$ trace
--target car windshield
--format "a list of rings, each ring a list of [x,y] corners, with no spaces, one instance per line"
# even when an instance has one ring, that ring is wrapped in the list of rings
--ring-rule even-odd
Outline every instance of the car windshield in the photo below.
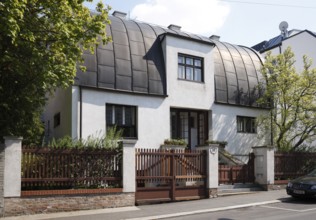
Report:
[[[313,170],[313,171],[308,174],[308,176],[311,176],[316,177],[316,169]]]

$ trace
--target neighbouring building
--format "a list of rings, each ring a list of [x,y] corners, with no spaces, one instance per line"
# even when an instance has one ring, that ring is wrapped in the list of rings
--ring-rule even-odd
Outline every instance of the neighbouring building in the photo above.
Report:
[[[287,22],[281,22],[279,26],[281,32],[280,35],[274,37],[269,40],[266,40],[251,47],[256,50],[264,56],[270,50],[273,55],[277,55],[283,53],[290,46],[295,56],[296,61],[295,66],[299,72],[303,69],[303,56],[306,55],[313,60],[313,66],[316,67],[316,33],[309,30],[299,30],[297,29],[287,30],[288,26]]]
[[[124,129],[124,138],[137,140],[136,147],[149,148],[159,148],[166,138],[184,138],[191,149],[204,144],[206,140],[228,141],[226,148],[230,153],[240,155],[247,154],[251,151],[251,147],[266,144],[270,139],[259,135],[255,122],[256,117],[266,110],[258,105],[256,101],[260,94],[257,85],[262,79],[259,71],[262,64],[260,56],[254,49],[221,42],[218,36],[205,37],[183,32],[179,26],[171,25],[167,28],[132,20],[125,19],[126,14],[119,12],[115,12],[110,16],[111,24],[107,26],[107,33],[114,41],[106,45],[100,44],[96,49],[94,54],[85,53],[84,56],[87,72],[82,72],[78,69],[76,80],[73,86],[65,90],[57,90],[54,96],[48,102],[45,113],[46,134],[49,139],[53,137],[58,138],[68,134],[73,138],[86,138],[91,135],[97,136],[104,133],[106,129],[115,125]]]

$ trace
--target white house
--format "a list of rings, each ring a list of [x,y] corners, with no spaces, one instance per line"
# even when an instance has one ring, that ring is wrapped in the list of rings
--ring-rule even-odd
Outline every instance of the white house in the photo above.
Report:
[[[280,35],[272,38],[270,40],[264,41],[252,47],[252,48],[256,50],[260,53],[264,55],[269,51],[271,51],[273,55],[277,55],[283,53],[290,46],[295,56],[296,61],[295,66],[299,72],[303,69],[303,56],[306,55],[313,60],[313,67],[316,67],[316,33],[309,30],[299,30],[295,29],[289,30],[285,29],[284,31],[281,31]],[[286,22],[281,22],[280,27],[285,23],[287,28],[288,26]]]
[[[126,19],[124,13],[115,12],[110,16],[111,24],[107,26],[107,33],[114,41],[106,45],[99,45],[94,54],[84,54],[85,63],[87,67],[87,72],[78,71],[75,84],[66,90],[59,90],[49,101],[46,107],[45,118],[48,136],[57,138],[67,134],[74,138],[86,138],[90,135],[96,135],[115,125],[124,129],[124,137],[137,140],[136,147],[149,148],[159,148],[166,138],[182,138],[186,140],[190,148],[194,149],[196,145],[202,145],[208,139],[228,142],[226,149],[233,154],[248,154],[253,146],[266,144],[266,139],[258,136],[254,119],[265,110],[256,103],[259,93],[257,86],[261,78],[259,70],[262,63],[259,55],[252,49],[219,41],[219,37],[213,36],[209,38],[181,31],[181,27],[174,25],[165,28],[141,22]]]

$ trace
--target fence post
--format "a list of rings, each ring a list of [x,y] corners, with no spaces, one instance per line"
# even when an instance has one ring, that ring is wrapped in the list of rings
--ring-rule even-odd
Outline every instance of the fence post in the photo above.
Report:
[[[202,146],[197,149],[206,150],[207,154],[207,165],[206,163],[207,169],[207,182],[206,186],[208,190],[208,196],[209,198],[213,198],[217,197],[218,193],[218,181],[219,183],[218,174],[218,153],[219,145],[217,144],[213,144],[206,146]]]
[[[20,197],[21,193],[21,173],[22,151],[22,139],[23,138],[19,137],[7,136],[9,137],[4,137],[5,142],[4,157],[4,182],[3,187],[4,193],[4,197]]]
[[[136,140],[123,140],[123,176],[122,174],[123,180],[123,192],[135,192],[136,190],[136,183],[135,156],[135,148]]]
[[[274,184],[274,148],[270,146],[257,146],[252,148],[255,155],[254,168],[255,182],[261,185],[265,190],[271,190]]]

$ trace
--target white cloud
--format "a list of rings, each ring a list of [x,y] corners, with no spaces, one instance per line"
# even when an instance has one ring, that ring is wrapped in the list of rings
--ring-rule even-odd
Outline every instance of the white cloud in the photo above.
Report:
[[[134,7],[131,12],[131,18],[134,19],[167,27],[168,25],[173,24],[181,26],[182,30],[197,34],[208,36],[215,32],[224,25],[225,20],[231,10],[228,4],[217,0],[147,0],[145,3],[139,4]]]

